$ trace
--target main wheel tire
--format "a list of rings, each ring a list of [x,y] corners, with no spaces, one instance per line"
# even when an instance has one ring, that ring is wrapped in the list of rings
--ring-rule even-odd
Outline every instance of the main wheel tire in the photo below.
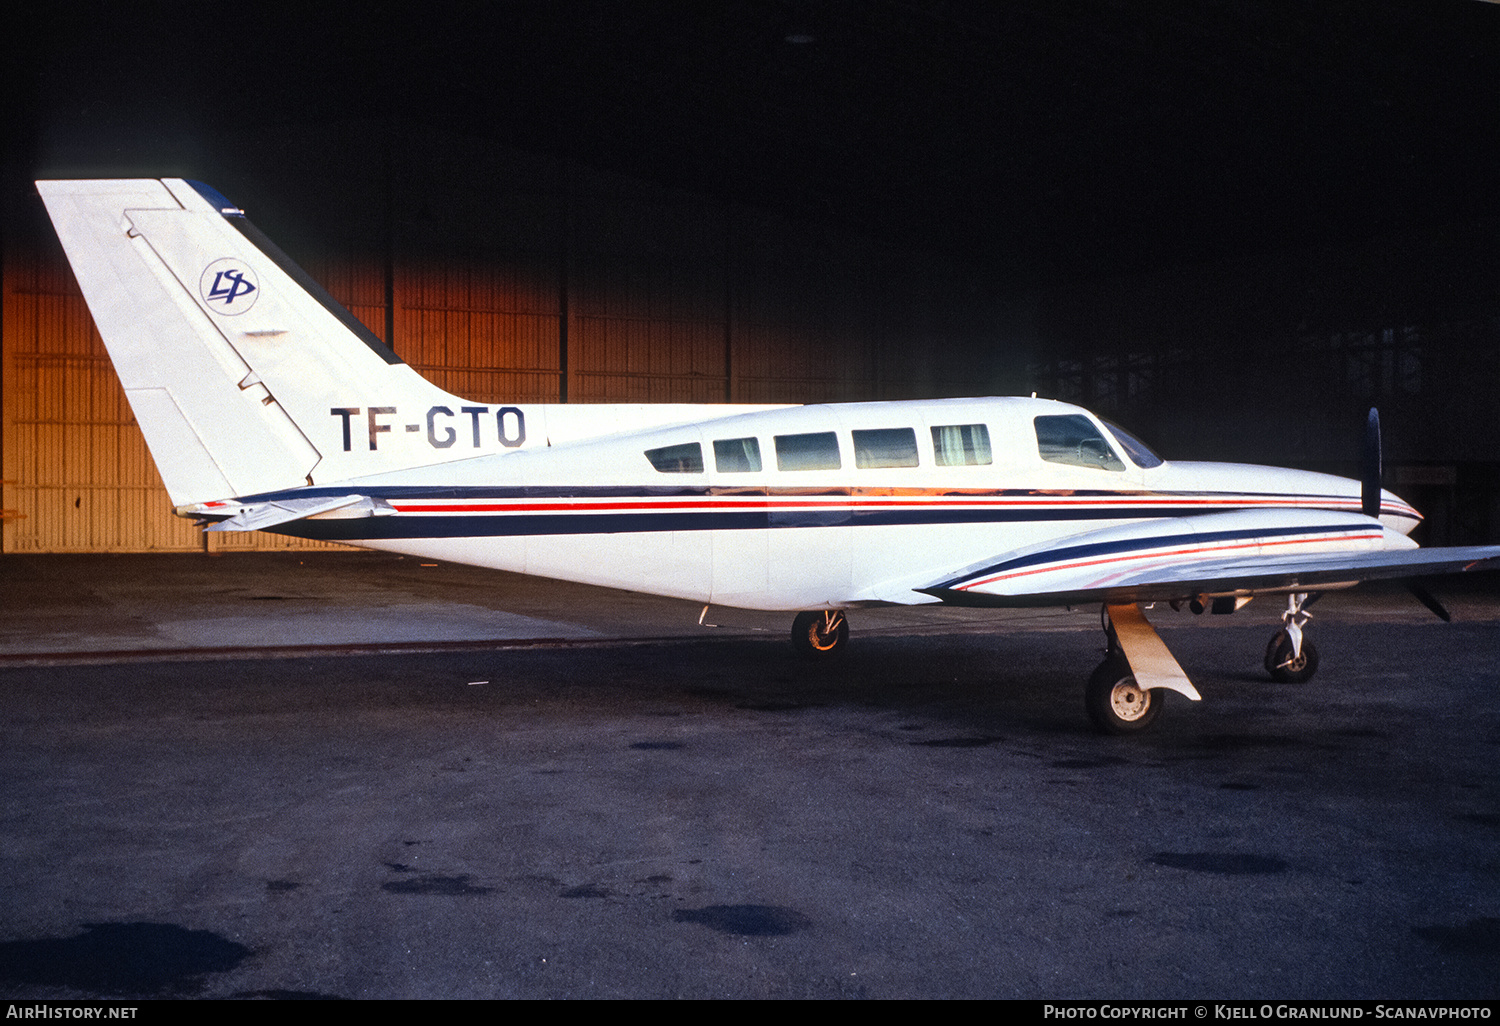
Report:
[[[824,660],[840,654],[847,648],[848,629],[847,620],[841,610],[827,611],[810,611],[797,614],[792,627],[791,637],[794,648],[802,657],[811,660]]]
[[[1163,689],[1141,689],[1124,660],[1107,659],[1092,674],[1086,692],[1086,706],[1091,722],[1102,732],[1115,735],[1135,734],[1147,730],[1158,720],[1164,707],[1165,693]]]
[[[1280,630],[1272,637],[1267,647],[1264,663],[1266,670],[1273,680],[1282,683],[1303,683],[1311,679],[1317,671],[1319,660],[1317,649],[1306,636],[1302,640],[1300,657],[1292,659],[1293,646],[1292,640],[1285,630]]]

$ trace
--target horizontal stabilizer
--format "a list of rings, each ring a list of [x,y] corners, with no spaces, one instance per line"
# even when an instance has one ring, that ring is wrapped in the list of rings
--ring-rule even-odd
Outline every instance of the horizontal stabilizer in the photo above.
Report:
[[[352,519],[391,515],[398,512],[382,499],[359,495],[349,495],[333,498],[284,499],[239,507],[239,511],[227,519],[208,526],[206,531],[247,531],[260,530],[297,520],[310,518],[331,519]]]

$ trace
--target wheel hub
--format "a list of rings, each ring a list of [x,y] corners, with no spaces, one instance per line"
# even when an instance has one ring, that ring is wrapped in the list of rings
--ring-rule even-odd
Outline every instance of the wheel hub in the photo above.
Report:
[[[842,621],[842,615],[835,613],[825,613],[823,617],[813,621],[809,635],[809,640],[812,646],[821,651],[826,651],[834,647],[838,641],[838,628]]]
[[[1149,711],[1151,700],[1150,692],[1139,688],[1132,678],[1116,684],[1111,692],[1110,701],[1113,712],[1123,721],[1132,722],[1139,720]]]

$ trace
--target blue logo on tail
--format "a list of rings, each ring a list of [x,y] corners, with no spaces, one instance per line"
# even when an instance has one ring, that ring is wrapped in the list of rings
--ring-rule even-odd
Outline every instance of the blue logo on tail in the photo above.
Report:
[[[217,312],[228,315],[241,314],[253,306],[259,294],[259,287],[253,271],[242,262],[232,258],[225,258],[215,261],[206,268],[200,279],[200,292],[206,304]]]

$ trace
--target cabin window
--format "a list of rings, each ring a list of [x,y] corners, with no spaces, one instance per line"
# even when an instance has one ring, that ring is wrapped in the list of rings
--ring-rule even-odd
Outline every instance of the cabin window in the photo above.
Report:
[[[758,441],[755,437],[738,438],[713,441],[716,469],[720,473],[735,473],[758,472],[763,469]]]
[[[915,467],[919,464],[915,432],[910,428],[892,428],[886,429],[854,430],[852,434],[857,468],[864,469]]]
[[[1088,417],[1075,415],[1037,416],[1034,421],[1040,456],[1047,461],[1062,464],[1121,472],[1126,468]]]
[[[774,436],[778,470],[786,471],[801,471],[834,470],[841,468],[841,460],[835,432],[812,433]]]
[[[663,473],[703,473],[704,467],[701,446],[697,442],[674,445],[648,450],[644,454],[657,471]]]
[[[936,464],[941,466],[988,465],[992,463],[991,447],[987,426],[983,424],[939,426],[931,428]]]

